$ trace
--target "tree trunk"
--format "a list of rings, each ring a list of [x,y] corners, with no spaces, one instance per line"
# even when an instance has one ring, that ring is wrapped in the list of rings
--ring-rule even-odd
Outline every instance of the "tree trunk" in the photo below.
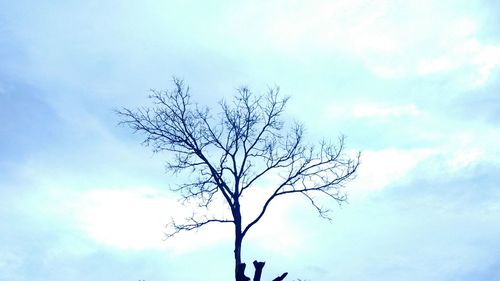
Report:
[[[242,267],[241,264],[241,249],[242,241],[240,237],[236,233],[235,242],[234,256],[235,258],[235,279],[236,281],[240,281],[241,277],[239,276],[241,275],[240,272],[245,269],[245,266]]]
[[[250,278],[245,275],[245,271],[246,265],[245,263],[241,263],[239,266],[237,281],[250,281]]]
[[[233,214],[234,221],[235,227],[235,244],[234,248],[235,266],[235,281],[250,281],[249,277],[245,276],[245,272],[246,264],[241,262],[241,253],[243,237],[242,231],[241,220],[241,215],[239,211],[239,205],[237,202],[235,210],[236,210]],[[255,260],[253,263],[255,269],[253,281],[261,281],[262,272],[265,262],[259,262]],[[286,277],[288,273],[285,273],[280,276],[274,279],[273,281],[282,281]]]
[[[237,237],[235,240],[235,252],[234,250],[235,256],[235,280],[238,281],[250,281],[249,277],[245,276],[245,272],[246,264],[241,262],[241,247],[242,241],[241,237]]]
[[[242,234],[241,219],[241,215],[239,212],[239,204],[237,204],[236,212],[233,215],[235,226],[235,246],[234,250],[235,264],[235,281],[248,281],[251,279],[245,275],[244,273],[246,265],[241,262],[241,252],[243,236]]]

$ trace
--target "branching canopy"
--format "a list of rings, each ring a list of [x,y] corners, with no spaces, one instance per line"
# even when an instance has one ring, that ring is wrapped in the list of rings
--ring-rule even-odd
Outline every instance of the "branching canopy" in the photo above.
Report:
[[[155,152],[168,151],[174,156],[167,164],[167,168],[174,173],[188,171],[192,173],[194,179],[175,188],[185,201],[195,200],[201,206],[209,208],[216,196],[221,195],[232,213],[232,219],[209,217],[197,218],[193,215],[182,224],[173,223],[174,230],[169,235],[198,228],[212,222],[241,222],[240,199],[244,193],[250,192],[255,183],[267,175],[274,173],[280,176],[280,182],[271,188],[270,194],[260,207],[258,215],[241,228],[242,237],[264,216],[269,205],[275,198],[290,194],[299,194],[305,196],[322,217],[329,218],[328,210],[316,203],[314,195],[324,195],[339,203],[345,201],[346,197],[342,189],[345,183],[354,177],[359,161],[359,154],[351,158],[345,153],[343,136],[335,145],[324,141],[317,146],[307,145],[304,140],[304,128],[299,124],[286,125],[282,117],[288,98],[279,96],[279,88],[272,88],[264,95],[255,95],[246,87],[239,88],[233,102],[220,102],[220,112],[213,112],[206,107],[202,107],[192,102],[189,88],[180,80],[174,78],[174,89],[165,91],[151,90],[152,106],[133,110],[125,108],[117,112],[122,116],[122,123],[145,135],[144,144],[152,147]]]

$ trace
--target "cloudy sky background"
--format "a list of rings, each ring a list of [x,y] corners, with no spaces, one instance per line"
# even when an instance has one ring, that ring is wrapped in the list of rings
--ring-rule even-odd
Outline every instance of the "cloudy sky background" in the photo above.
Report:
[[[243,253],[247,262],[257,259],[268,261],[263,275],[268,281],[283,271],[291,272],[287,279],[332,280],[409,280],[500,280],[500,269],[500,5],[495,1],[168,1],[0,1],[0,280],[20,281],[63,280],[230,280],[232,275],[231,227],[217,226],[162,242],[164,227],[171,216],[183,215],[168,185],[180,180],[164,174],[163,155],[155,155],[140,145],[141,137],[118,125],[113,109],[123,106],[133,107],[145,104],[148,88],[169,89],[172,75],[184,78],[198,101],[213,106],[217,100],[231,96],[239,85],[247,85],[259,93],[276,84],[291,98],[286,117],[304,122],[310,141],[325,137],[335,139],[341,132],[347,136],[347,148],[364,152],[358,178],[349,185],[350,203],[335,209],[333,224],[325,223],[301,198],[278,201],[247,239]]]

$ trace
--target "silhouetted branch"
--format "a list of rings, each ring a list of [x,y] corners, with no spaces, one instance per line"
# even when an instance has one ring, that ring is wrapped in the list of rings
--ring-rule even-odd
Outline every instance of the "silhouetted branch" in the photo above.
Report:
[[[275,281],[280,281],[284,280],[284,278],[289,274],[286,272],[284,273],[280,276],[272,280]]]
[[[234,221],[233,220],[221,219],[216,219],[214,218],[210,219],[204,218],[200,219],[196,219],[194,215],[186,219],[186,223],[184,224],[177,224],[173,219],[170,224],[167,225],[167,228],[171,227],[173,230],[167,233],[165,233],[166,238],[170,238],[183,231],[188,231],[198,229],[210,223],[216,222],[221,223],[234,223]]]

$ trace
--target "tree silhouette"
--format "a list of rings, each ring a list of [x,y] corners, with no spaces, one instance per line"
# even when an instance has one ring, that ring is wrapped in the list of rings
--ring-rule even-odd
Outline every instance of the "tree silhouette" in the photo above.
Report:
[[[124,108],[116,112],[121,116],[121,123],[145,135],[144,145],[151,146],[154,152],[166,151],[170,153],[171,159],[167,161],[167,168],[175,174],[185,171],[191,173],[193,179],[173,189],[182,195],[184,201],[197,203],[199,207],[210,209],[214,202],[223,202],[230,211],[230,217],[218,217],[214,214],[202,215],[195,213],[182,223],[171,221],[171,232],[167,233],[168,238],[180,232],[194,230],[210,223],[229,223],[234,225],[234,253],[235,265],[234,272],[236,281],[251,280],[244,275],[245,265],[241,259],[242,243],[249,230],[262,219],[271,203],[277,198],[294,194],[304,196],[323,218],[330,219],[329,210],[318,203],[316,195],[328,197],[339,203],[347,200],[342,188],[346,182],[353,178],[359,164],[359,154],[351,158],[344,152],[344,138],[340,137],[335,145],[325,141],[316,146],[305,144],[303,126],[297,123],[287,125],[281,117],[289,98],[280,96],[278,88],[270,88],[265,95],[255,95],[246,87],[239,88],[232,102],[220,101],[220,111],[216,112],[192,102],[189,89],[182,80],[173,78],[173,90],[161,91],[151,90],[152,106],[133,109]],[[246,223],[242,220],[242,209],[241,200],[243,195],[252,191],[255,185],[271,174],[279,177],[279,182],[268,187],[269,193],[260,206],[250,206],[259,209],[258,214]],[[254,281],[260,281],[264,263],[254,261],[255,272]],[[284,280],[286,273],[273,280]]]

